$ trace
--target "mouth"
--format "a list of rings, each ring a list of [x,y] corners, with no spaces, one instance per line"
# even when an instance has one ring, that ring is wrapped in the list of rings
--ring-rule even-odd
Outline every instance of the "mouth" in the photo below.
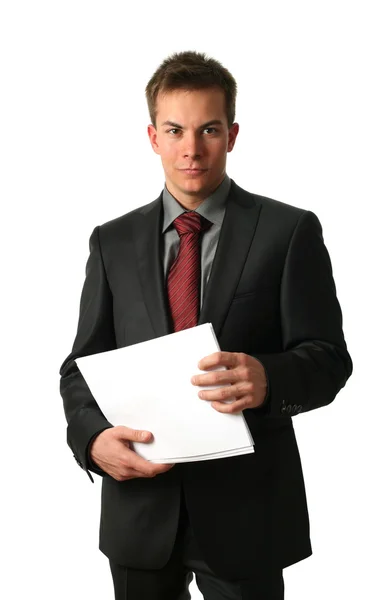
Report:
[[[207,169],[179,169],[184,173],[190,175],[199,175],[207,171]]]

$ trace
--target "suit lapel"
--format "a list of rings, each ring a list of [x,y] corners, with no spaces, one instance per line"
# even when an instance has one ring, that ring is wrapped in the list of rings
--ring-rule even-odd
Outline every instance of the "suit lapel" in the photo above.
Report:
[[[210,276],[205,293],[198,324],[211,322],[218,338],[231,302],[234,295],[245,264],[257,225],[261,205],[256,204],[251,194],[238,186],[232,179],[231,186],[227,201],[226,211]]]
[[[171,323],[165,295],[162,254],[163,250],[162,235],[162,193],[156,200],[141,209],[138,221],[133,221],[133,237],[137,255],[140,277],[144,299],[153,328],[157,337],[171,333]]]
[[[256,204],[251,194],[241,188],[232,180],[227,202],[226,210],[208,284],[205,293],[198,324],[212,322],[217,337],[219,335],[244,267],[257,225],[261,205]],[[140,210],[139,219],[133,221],[133,238],[136,250],[144,299],[156,337],[172,333],[171,322],[165,290],[165,285],[163,273],[162,215],[162,193],[157,199]]]

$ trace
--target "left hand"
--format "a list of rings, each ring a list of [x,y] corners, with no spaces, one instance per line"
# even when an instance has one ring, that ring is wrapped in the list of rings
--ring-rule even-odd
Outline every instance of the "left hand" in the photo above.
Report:
[[[257,359],[244,353],[220,351],[204,357],[198,364],[199,370],[206,370],[220,366],[227,366],[226,370],[215,371],[203,374],[192,376],[191,381],[194,385],[201,386],[220,385],[227,384],[227,386],[212,390],[202,390],[198,394],[201,399],[212,401],[212,407],[219,412],[235,414],[249,408],[255,408],[262,405],[265,399],[267,391],[267,381],[264,367]],[[234,402],[230,404],[223,403],[229,398],[235,398]]]

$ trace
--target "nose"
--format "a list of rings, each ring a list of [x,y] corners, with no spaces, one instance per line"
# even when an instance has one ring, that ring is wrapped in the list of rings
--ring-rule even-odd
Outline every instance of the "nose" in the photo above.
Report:
[[[183,142],[183,156],[193,159],[196,159],[201,156],[202,152],[202,141],[198,135],[190,133],[184,137]]]

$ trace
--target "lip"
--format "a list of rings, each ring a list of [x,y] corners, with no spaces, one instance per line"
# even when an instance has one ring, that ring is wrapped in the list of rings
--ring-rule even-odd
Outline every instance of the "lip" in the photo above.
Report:
[[[207,170],[205,169],[181,169],[181,171],[187,174],[192,175],[198,175],[205,172]]]

